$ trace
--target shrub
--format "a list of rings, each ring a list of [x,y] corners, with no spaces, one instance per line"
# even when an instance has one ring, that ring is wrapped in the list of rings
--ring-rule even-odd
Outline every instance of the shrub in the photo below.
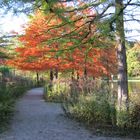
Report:
[[[67,93],[68,89],[69,88],[65,85],[66,84],[61,82],[61,85],[59,81],[56,82],[52,83],[47,83],[44,88],[44,97],[46,101],[53,102],[63,102],[64,101],[66,97],[68,92]]]
[[[131,128],[139,128],[140,130],[140,104],[134,104],[132,108],[132,111],[130,113],[130,120]]]
[[[1,132],[7,127],[12,115],[13,115],[14,111],[15,102],[17,98],[21,97],[29,87],[30,86],[25,85],[23,82],[23,84],[16,82],[18,83],[11,83],[13,82],[1,85],[0,90],[0,132]]]
[[[47,84],[45,93],[45,98],[49,101],[62,102],[62,107],[65,113],[70,117],[74,118],[87,124],[98,128],[100,129],[105,128],[109,128],[109,132],[106,133],[108,133],[119,134],[123,135],[127,134],[134,135],[131,133],[133,133],[132,129],[137,131],[140,127],[140,102],[140,98],[135,95],[130,95],[130,106],[129,111],[120,111],[116,109],[117,107],[117,95],[116,91],[111,89],[109,85],[106,81],[99,80],[85,79],[73,80],[73,81],[67,82],[64,84],[60,82],[59,83]],[[102,130],[105,134],[107,130],[106,130]]]
[[[3,131],[3,130],[8,122],[8,121],[10,118],[10,117],[13,113],[13,109],[15,100],[13,99],[11,93],[10,95],[9,89],[8,91],[5,87],[1,87],[0,90],[0,132]]]
[[[129,111],[117,111],[117,125],[122,128],[131,129],[140,129],[140,104],[138,104],[130,102],[130,104]]]
[[[116,111],[115,112],[115,107],[111,105],[110,104],[107,99],[103,95],[101,96],[100,97],[94,94],[95,95],[85,96],[81,96],[78,98],[78,102],[74,104],[72,104],[70,100],[69,105],[66,106],[68,107],[64,106],[67,111],[75,118],[81,121],[83,121],[88,124],[92,124],[92,125],[96,126],[110,125],[114,124],[115,120],[114,121],[115,117],[114,118]]]
[[[82,78],[78,80],[73,80],[70,85],[70,88],[68,92],[69,93],[66,97],[66,99],[62,106],[66,114],[80,121],[84,122],[88,124],[92,124],[92,126],[98,126],[111,125],[115,125],[116,123],[116,115],[115,102],[110,95],[108,91],[109,91],[108,84],[104,81],[98,80],[86,79]]]

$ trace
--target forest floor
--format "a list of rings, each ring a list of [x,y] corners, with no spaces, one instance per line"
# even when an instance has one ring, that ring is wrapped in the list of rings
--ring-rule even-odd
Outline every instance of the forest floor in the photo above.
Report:
[[[29,90],[25,96],[17,102],[15,114],[12,121],[11,120],[11,125],[9,129],[5,132],[2,134],[0,134],[0,140],[125,140],[125,138],[124,138],[102,137],[94,135],[81,125],[78,123],[74,121],[67,118],[64,114],[60,104],[52,103],[46,103],[43,99],[43,88],[34,88],[36,89]]]

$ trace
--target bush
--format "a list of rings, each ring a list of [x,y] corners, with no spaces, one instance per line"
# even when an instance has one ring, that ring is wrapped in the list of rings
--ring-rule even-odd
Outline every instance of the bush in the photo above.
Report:
[[[13,115],[14,111],[14,108],[16,99],[17,99],[22,96],[29,87],[30,86],[24,85],[26,84],[16,83],[7,83],[6,85],[2,84],[4,85],[1,85],[0,90],[0,132],[2,132],[7,127],[12,115]]]
[[[117,114],[117,125],[122,128],[131,129],[140,129],[140,104],[132,103],[130,103],[130,106],[129,111],[118,111]]]
[[[51,102],[63,102],[67,96],[68,87],[63,83],[60,84],[58,80],[57,82],[51,83],[47,83],[44,88],[44,97],[46,101]]]
[[[10,117],[13,113],[13,109],[15,101],[12,96],[10,92],[5,87],[1,87],[0,90],[0,132],[3,131],[3,130],[8,122],[8,121],[10,118]]]
[[[82,79],[76,80],[74,79],[69,85],[69,87],[67,93],[64,93],[65,97],[65,99],[62,106],[66,114],[80,121],[84,122],[89,125],[89,124],[93,126],[116,125],[116,115],[115,102],[110,95],[108,91],[109,91],[109,89],[107,84],[105,81],[88,79],[80,78]]]
[[[117,107],[117,94],[115,90],[110,88],[106,81],[87,79],[83,79],[75,80],[68,82],[65,83],[67,84],[59,83],[58,85],[55,83],[51,84],[47,84],[45,93],[45,98],[49,101],[62,102],[62,107],[64,111],[68,117],[71,117],[77,120],[85,123],[89,125],[93,128],[100,130],[105,134],[122,135],[129,135],[134,136],[140,128],[140,102],[140,98],[133,94],[132,96],[130,93],[130,106],[129,111],[120,111],[116,109]],[[136,131],[131,131],[134,130]]]
[[[133,108],[130,114],[130,118],[131,126],[134,128],[140,128],[140,104],[135,104],[133,107]]]
[[[64,105],[65,108],[71,115],[72,116],[77,119],[91,125],[98,126],[110,125],[114,125],[115,120],[115,116],[114,118],[116,112],[115,110],[115,106],[110,105],[110,104],[107,99],[103,95],[101,96],[100,97],[94,94],[95,95],[87,96],[80,96],[77,103],[72,104],[70,100],[69,105],[67,105],[67,109]]]
[[[118,135],[135,137],[139,137],[140,127],[140,98],[135,95],[130,96],[130,104],[129,111],[121,111],[117,110],[117,94],[109,88],[107,84],[106,84],[104,80],[103,82],[92,82],[93,83],[92,88],[88,87],[89,88],[85,87],[85,84],[73,84],[66,99],[65,103],[63,103],[63,109],[68,116],[73,118],[86,124],[90,125],[90,128],[92,128],[98,133],[103,133],[107,135]],[[87,82],[86,86],[87,84],[88,86],[88,80]],[[79,91],[79,87],[80,85],[80,89]]]

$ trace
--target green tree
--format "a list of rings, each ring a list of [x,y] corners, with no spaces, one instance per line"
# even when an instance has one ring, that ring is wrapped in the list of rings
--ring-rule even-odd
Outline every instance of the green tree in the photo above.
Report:
[[[135,44],[135,46],[127,51],[127,56],[128,70],[128,75],[131,76],[140,76],[140,48],[139,44]]]

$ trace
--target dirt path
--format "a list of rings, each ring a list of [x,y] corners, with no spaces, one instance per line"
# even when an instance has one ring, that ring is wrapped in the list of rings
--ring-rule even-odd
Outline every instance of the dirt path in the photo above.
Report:
[[[6,132],[0,136],[0,140],[123,140],[125,139],[114,138],[110,138],[100,137],[94,136],[91,134],[77,123],[74,122],[70,120],[65,117],[64,116],[63,112],[59,104],[49,103],[45,103],[42,97],[43,92],[43,88],[37,88],[29,91],[27,93],[22,99],[18,101],[14,118],[12,122],[12,124],[11,129],[10,129]]]

